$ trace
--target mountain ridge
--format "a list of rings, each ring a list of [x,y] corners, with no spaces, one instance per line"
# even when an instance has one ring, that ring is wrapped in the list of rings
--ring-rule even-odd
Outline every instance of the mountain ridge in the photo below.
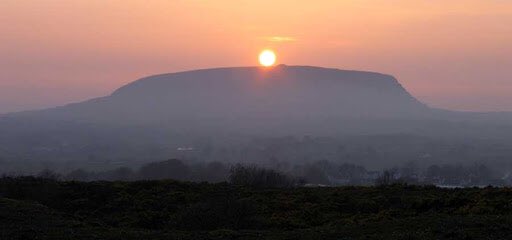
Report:
[[[36,111],[40,113],[59,114],[64,117],[64,112],[77,115],[77,119],[88,121],[87,111],[96,111],[100,114],[109,115],[133,112],[135,118],[147,113],[148,118],[153,115],[158,120],[190,115],[199,115],[203,117],[226,115],[221,111],[227,108],[238,117],[249,116],[253,117],[270,116],[286,116],[303,117],[304,109],[309,109],[312,115],[335,116],[350,115],[391,117],[395,114],[405,115],[425,110],[429,108],[409,94],[393,76],[374,72],[346,70],[308,66],[292,66],[280,65],[272,68],[252,67],[218,68],[195,70],[155,75],[142,78],[117,89],[111,95],[71,104],[51,109]],[[158,104],[169,104],[167,109]],[[129,120],[131,116],[123,116],[124,120]],[[74,111],[74,107],[81,110]]]
[[[431,108],[414,97],[391,75],[367,71],[345,70],[324,67],[279,65],[274,67],[231,67],[211,68],[153,75],[144,77],[120,87],[107,96],[48,109],[7,114],[2,118],[30,118],[36,121],[41,120],[76,122],[92,124],[127,125],[166,125],[171,128],[204,130],[210,128],[236,127],[234,129],[257,129],[282,128],[286,125],[295,125],[299,128],[313,129],[326,124],[334,125],[342,119],[353,121],[367,120],[373,122],[402,120],[413,121],[466,121],[507,123],[512,118],[512,114],[502,113],[482,113],[462,112]]]

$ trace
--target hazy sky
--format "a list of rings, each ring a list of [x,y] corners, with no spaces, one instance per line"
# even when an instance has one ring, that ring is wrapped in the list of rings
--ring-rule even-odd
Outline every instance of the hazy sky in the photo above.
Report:
[[[467,110],[512,110],[512,0],[451,1],[433,0],[348,0],[324,1],[289,0],[285,1],[265,0],[246,1],[242,0],[51,0],[0,0],[0,112],[6,112],[54,106],[109,94],[122,85],[147,75],[191,69],[230,66],[257,65],[257,53],[264,48],[273,48],[278,56],[278,62],[291,65],[311,65],[349,69],[376,71],[394,75],[414,95],[431,106]]]

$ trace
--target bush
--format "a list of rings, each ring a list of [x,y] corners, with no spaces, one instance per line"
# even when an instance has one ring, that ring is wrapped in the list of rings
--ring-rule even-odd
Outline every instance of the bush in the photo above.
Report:
[[[257,204],[245,199],[238,199],[232,196],[223,196],[221,197],[214,197],[198,203],[192,204],[178,212],[176,218],[174,225],[179,229],[184,230],[212,230],[225,228],[232,229],[241,229],[254,228],[258,226],[254,218],[256,211],[254,207]]]

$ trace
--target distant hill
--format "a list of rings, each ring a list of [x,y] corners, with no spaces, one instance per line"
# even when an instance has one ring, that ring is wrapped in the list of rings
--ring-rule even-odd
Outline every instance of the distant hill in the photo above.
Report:
[[[452,132],[454,123],[512,125],[512,113],[486,113],[460,112],[429,108],[407,92],[393,76],[373,72],[353,71],[307,66],[295,66],[279,65],[271,68],[253,67],[216,68],[156,75],[143,78],[126,85],[114,91],[111,95],[82,102],[49,109],[0,115],[0,130],[2,125],[23,122],[28,122],[31,126],[44,124],[49,121],[55,125],[66,124],[108,125],[109,127],[148,126],[189,134],[212,134],[216,132],[225,132],[249,134],[322,134],[336,132],[357,134],[394,133],[398,132],[429,133],[439,131],[444,134],[443,126]]]
[[[130,125],[135,124],[164,124],[188,128],[212,126],[216,127],[237,126],[243,128],[262,127],[289,124],[309,125],[340,118],[359,119],[417,119],[430,113],[430,109],[407,92],[394,77],[373,72],[351,71],[316,67],[279,65],[273,68],[247,67],[207,69],[150,76],[136,81],[120,88],[109,96],[51,109],[13,114],[7,116],[33,118],[41,120],[50,120]]]
[[[351,71],[314,67],[280,65],[271,69],[256,67],[223,68],[199,70],[158,75],[140,79],[116,90],[112,95],[62,107],[29,113],[57,119],[69,119],[87,122],[115,121],[142,122],[151,122],[181,118],[239,118],[343,116],[348,117],[383,117],[412,116],[429,109],[413,97],[392,76],[371,72]]]

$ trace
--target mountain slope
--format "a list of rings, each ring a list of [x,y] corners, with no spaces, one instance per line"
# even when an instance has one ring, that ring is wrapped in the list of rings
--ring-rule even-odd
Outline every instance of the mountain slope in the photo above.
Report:
[[[353,118],[416,118],[429,112],[429,108],[410,95],[392,76],[376,73],[301,66],[289,66],[281,65],[273,68],[247,67],[209,69],[158,75],[144,78],[122,87],[109,96],[53,109],[21,114],[55,120],[68,120],[84,122],[103,123],[151,124],[166,122],[176,124],[210,121],[222,124],[244,121],[250,125],[252,121],[301,121],[306,119]]]

